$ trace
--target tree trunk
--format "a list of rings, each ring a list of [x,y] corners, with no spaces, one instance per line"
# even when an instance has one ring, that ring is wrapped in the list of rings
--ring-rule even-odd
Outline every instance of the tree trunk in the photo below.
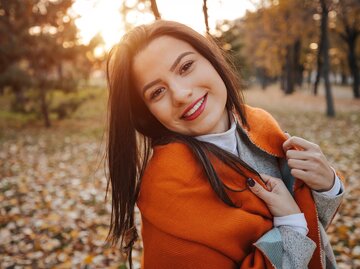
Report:
[[[265,68],[259,68],[258,71],[258,76],[261,86],[262,90],[265,90],[266,89],[268,84],[266,71]]]
[[[289,94],[293,93],[294,89],[294,76],[295,78],[294,69],[294,45],[289,45],[287,46],[286,65],[286,71],[285,69],[286,74],[285,93],[285,94]]]
[[[322,52],[323,60],[323,71],[322,73],[324,78],[325,84],[326,99],[327,107],[327,116],[329,117],[333,117],[335,116],[335,112],[332,95],[331,87],[329,77],[329,71],[330,67],[329,60],[329,49],[328,26],[328,8],[326,2],[326,0],[320,0],[322,10],[321,19],[321,38],[323,41],[323,54]]]
[[[355,18],[349,19],[350,15],[346,12],[351,8],[355,8],[359,4],[358,1],[353,1],[349,2],[345,1],[339,1],[340,9],[340,18],[343,24],[345,29],[344,33],[339,33],[340,37],[347,43],[348,47],[348,63],[353,80],[353,94],[354,98],[360,98],[359,85],[360,81],[359,72],[359,68],[357,62],[356,47],[356,43],[357,39],[360,34],[360,30],[357,26],[359,21]]]
[[[322,57],[323,53],[324,42],[323,38],[325,37],[321,34],[318,50],[317,61],[317,71],[315,80],[314,84],[313,93],[315,96],[317,95],[318,85],[320,81],[321,74],[323,70],[322,69],[322,65],[323,61]]]
[[[294,45],[294,58],[295,76],[295,84],[301,87],[302,86],[303,76],[304,67],[303,66],[300,62],[301,48],[301,43],[300,39],[297,39]]]
[[[347,76],[343,71],[341,74],[341,85],[345,86],[346,84],[347,86]]]
[[[158,9],[157,5],[156,0],[150,0],[151,5],[151,9],[156,20],[160,20],[161,18],[161,16]]]
[[[25,98],[24,94],[23,89],[22,87],[18,85],[14,85],[13,87],[13,91],[15,96],[15,100],[12,102],[11,107],[11,108],[13,111],[25,113]]]
[[[307,87],[310,88],[311,86],[312,74],[312,70],[308,69],[310,70],[307,70]]]
[[[208,19],[208,15],[207,0],[203,0],[203,11],[205,24],[206,28],[206,31],[207,35],[210,35],[209,28]]]
[[[353,35],[348,38],[348,44],[349,48],[348,57],[349,65],[353,79],[353,94],[354,98],[360,98],[359,85],[360,81],[359,80],[359,68],[357,64],[357,57],[355,48],[356,44],[356,35]]]
[[[280,86],[282,91],[285,92],[286,88],[286,65],[284,65],[283,64],[282,69],[280,80]]]
[[[341,59],[340,62],[340,67],[339,65],[340,69],[339,71],[340,73],[340,85],[344,86],[348,84],[348,75],[346,73],[346,68],[348,65],[348,61],[344,60]]]
[[[49,116],[48,105],[46,99],[46,90],[44,86],[45,85],[40,85],[40,93],[41,111],[43,116],[45,127],[49,128],[50,126],[51,128],[51,124]]]
[[[296,83],[300,88],[303,84],[304,78],[304,72],[305,70],[304,65],[300,64],[298,67],[297,72],[297,79]]]

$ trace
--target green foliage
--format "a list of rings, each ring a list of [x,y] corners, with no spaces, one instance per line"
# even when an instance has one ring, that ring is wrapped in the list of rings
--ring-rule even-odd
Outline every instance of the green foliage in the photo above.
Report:
[[[99,112],[104,113],[106,94],[105,89],[93,88],[85,88],[70,92],[65,92],[59,89],[52,89],[48,95],[47,102],[49,105],[49,112],[51,120],[76,119],[82,120],[96,117]],[[39,103],[38,92],[36,89],[29,89],[23,97],[25,104],[22,111],[14,111],[13,105],[14,105],[16,98],[12,91],[5,91],[3,95],[0,98],[0,128],[26,126],[30,124],[39,124],[42,116]]]
[[[57,115],[57,119],[64,119],[72,115],[81,105],[87,101],[96,97],[97,96],[93,93],[85,92],[69,93],[67,94],[61,91],[57,91],[53,93],[53,101],[49,110],[53,113]]]
[[[1,121],[0,128],[5,128],[9,126],[15,127],[19,128],[37,120],[37,118],[35,114],[26,114],[17,112],[13,112],[4,110],[0,110],[0,119]]]
[[[88,79],[93,64],[96,60],[92,57],[94,48],[102,42],[101,38],[97,35],[88,46],[81,45],[78,39],[78,31],[73,18],[68,11],[74,0],[60,0],[56,1],[44,0],[31,0],[27,1],[15,0],[11,1],[0,0],[0,53],[0,90],[8,87],[15,93],[11,108],[16,112],[41,112],[45,120],[46,125],[50,126],[49,114],[50,110],[48,101],[53,89],[61,90],[67,93],[76,92],[78,81],[82,78]],[[82,100],[73,100],[63,104],[55,109],[59,118],[64,118],[78,107]]]

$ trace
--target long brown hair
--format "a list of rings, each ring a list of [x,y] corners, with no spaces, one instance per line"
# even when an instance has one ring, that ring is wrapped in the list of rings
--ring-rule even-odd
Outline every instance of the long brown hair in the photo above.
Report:
[[[111,50],[107,64],[107,76],[109,92],[108,112],[109,116],[107,154],[109,177],[107,184],[106,195],[111,182],[112,196],[112,209],[109,233],[107,239],[114,245],[120,240],[124,251],[127,252],[130,268],[132,268],[131,250],[133,244],[137,237],[137,233],[134,224],[134,208],[139,192],[142,174],[152,153],[152,148],[157,145],[169,143],[176,140],[188,145],[192,150],[195,156],[203,167],[212,188],[222,201],[232,207],[236,207],[227,194],[225,189],[233,190],[224,185],[216,173],[209,159],[209,152],[241,173],[238,163],[256,173],[254,170],[236,156],[210,143],[198,141],[193,137],[172,132],[163,126],[150,112],[135,88],[135,78],[132,72],[133,58],[153,40],[158,37],[166,35],[187,42],[212,64],[224,82],[227,90],[227,96],[226,109],[238,114],[243,125],[249,127],[247,123],[238,76],[231,66],[226,55],[211,37],[207,38],[181,23],[159,20],[151,24],[136,27],[126,34],[119,43]]]

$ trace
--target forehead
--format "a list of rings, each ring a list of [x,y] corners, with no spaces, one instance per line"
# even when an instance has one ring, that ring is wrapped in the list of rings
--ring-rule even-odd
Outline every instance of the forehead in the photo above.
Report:
[[[146,80],[153,79],[157,79],[160,74],[164,74],[164,72],[168,71],[173,63],[180,54],[184,52],[191,51],[196,53],[196,50],[188,43],[184,41],[168,36],[162,36],[153,40],[142,50],[134,57],[133,66],[133,71],[138,85],[148,82],[150,82]]]
[[[153,40],[142,50],[135,56],[134,63],[146,60],[148,58],[152,59],[155,58],[159,61],[180,53],[184,52],[186,50],[195,51],[193,47],[188,43],[184,41],[174,38],[170,36],[162,36]]]

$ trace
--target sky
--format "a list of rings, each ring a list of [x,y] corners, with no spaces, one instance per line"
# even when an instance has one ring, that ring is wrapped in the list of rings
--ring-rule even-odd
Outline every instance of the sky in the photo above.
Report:
[[[113,45],[119,41],[124,32],[123,20],[119,11],[122,1],[118,0],[75,0],[72,11],[80,17],[75,22],[80,31],[82,42],[86,44],[96,33],[100,32],[105,42],[105,50],[110,49]],[[170,20],[174,20],[186,24],[201,33],[205,32],[204,18],[202,9],[203,5],[203,0],[157,0],[158,8],[163,19]],[[238,18],[245,15],[246,10],[254,10],[255,8],[251,0],[208,0],[209,27],[211,32],[215,27],[216,21],[226,19],[230,20]],[[136,25],[151,22],[155,19],[152,14],[137,16],[133,14],[129,14],[127,19]],[[132,2],[128,0],[127,4]]]

